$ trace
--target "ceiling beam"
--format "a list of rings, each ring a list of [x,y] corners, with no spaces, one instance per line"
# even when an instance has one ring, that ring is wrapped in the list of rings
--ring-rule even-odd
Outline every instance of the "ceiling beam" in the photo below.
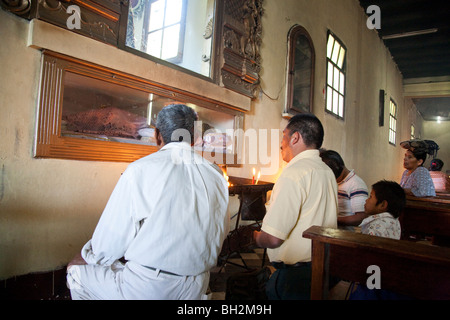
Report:
[[[404,96],[407,97],[450,97],[450,80],[445,82],[423,83],[403,84],[404,92]]]

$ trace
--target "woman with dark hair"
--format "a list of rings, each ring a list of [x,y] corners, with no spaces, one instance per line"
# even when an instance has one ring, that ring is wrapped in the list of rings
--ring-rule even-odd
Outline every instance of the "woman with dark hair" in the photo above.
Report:
[[[417,197],[436,196],[434,185],[429,172],[423,165],[426,159],[428,152],[428,147],[427,143],[421,140],[408,140],[401,143],[402,148],[406,149],[403,166],[406,170],[403,173],[400,184],[404,189],[406,194],[411,194]]]

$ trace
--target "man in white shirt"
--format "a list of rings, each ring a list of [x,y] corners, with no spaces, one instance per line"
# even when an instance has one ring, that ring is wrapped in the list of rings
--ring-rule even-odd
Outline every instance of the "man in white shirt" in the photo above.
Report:
[[[260,232],[255,231],[254,238],[257,245],[264,248],[268,248],[267,253],[272,264],[277,270],[273,273],[266,286],[266,292],[269,299],[309,299],[310,295],[311,275],[311,240],[302,237],[303,232],[311,226],[315,225],[336,228],[338,204],[337,197],[337,185],[333,172],[320,158],[319,151],[323,141],[324,132],[321,122],[314,115],[300,114],[291,118],[283,133],[281,148],[283,160],[289,162],[274,185],[268,210],[264,219]]]
[[[171,105],[162,109],[158,115],[155,134],[160,150],[129,165],[120,178],[107,204],[91,239],[83,247],[80,254],[69,263],[67,279],[73,299],[205,299],[209,281],[209,270],[216,265],[218,256],[229,227],[229,217],[227,213],[228,197],[227,184],[219,168],[205,160],[192,150],[194,123],[197,119],[196,113],[190,108],[184,105]],[[127,263],[119,262],[122,257]]]

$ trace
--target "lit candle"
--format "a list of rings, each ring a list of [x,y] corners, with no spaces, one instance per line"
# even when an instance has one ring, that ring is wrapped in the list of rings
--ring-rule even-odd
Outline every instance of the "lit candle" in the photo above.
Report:
[[[230,181],[229,183],[229,178],[226,173],[223,173],[223,175],[226,180],[228,184],[228,187],[231,186]]]
[[[255,168],[253,168],[253,174],[252,181],[252,185],[255,184]]]
[[[260,178],[261,173],[259,170],[257,178],[255,185],[256,183],[257,185]]]

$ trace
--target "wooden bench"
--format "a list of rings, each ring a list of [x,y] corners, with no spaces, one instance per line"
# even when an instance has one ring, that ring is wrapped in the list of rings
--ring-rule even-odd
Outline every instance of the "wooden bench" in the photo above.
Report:
[[[438,198],[450,200],[450,192],[444,191],[436,191],[436,198]]]
[[[402,230],[402,239],[409,240],[414,235],[427,236],[431,236],[432,244],[446,246],[450,246],[450,200],[443,197],[431,197],[425,198],[407,197],[405,208],[399,218]]]
[[[409,201],[428,202],[439,203],[443,203],[450,204],[450,193],[438,193],[437,191],[436,196],[428,197],[416,197],[412,195],[406,195],[406,200]]]
[[[367,280],[372,274],[367,272],[367,268],[372,265],[379,266],[381,273],[381,289],[386,289],[401,294],[421,299],[450,299],[450,248],[434,246],[407,241],[384,238],[347,231],[316,226],[312,226],[303,233],[303,237],[312,239],[312,276],[311,299],[318,300],[328,298],[328,280],[330,275],[335,276],[341,279],[366,284]]]

